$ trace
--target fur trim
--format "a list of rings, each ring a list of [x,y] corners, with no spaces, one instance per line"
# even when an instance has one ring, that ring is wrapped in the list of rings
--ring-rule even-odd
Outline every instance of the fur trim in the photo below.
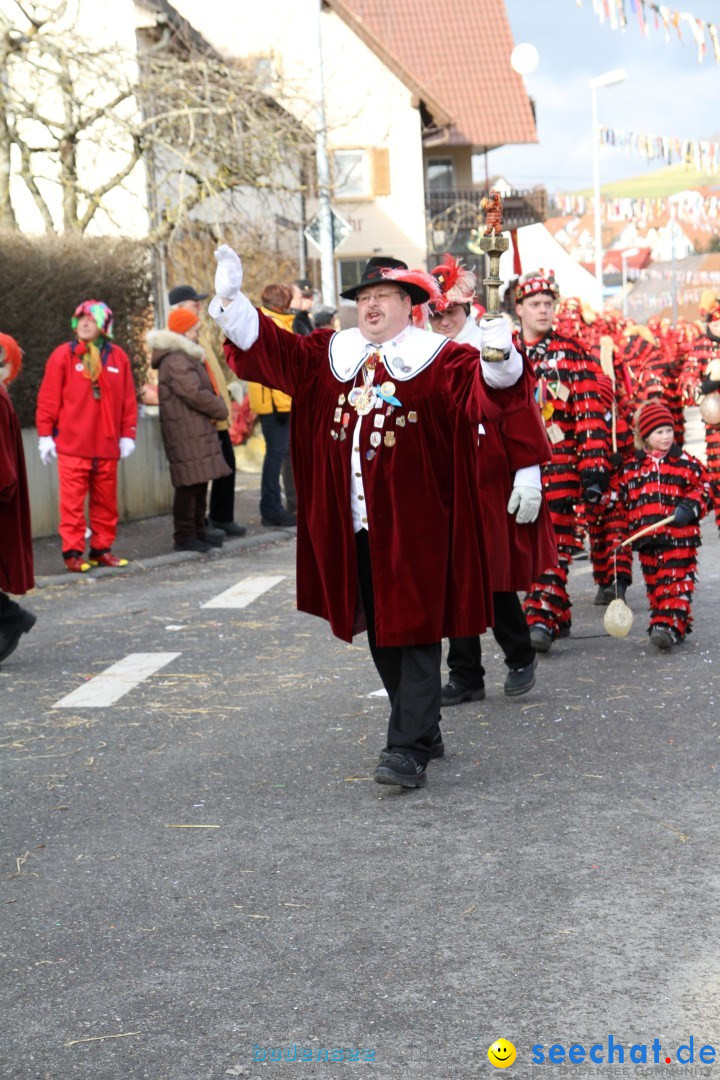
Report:
[[[152,350],[168,352],[173,351],[183,352],[199,360],[204,359],[204,349],[197,343],[193,342],[187,337],[164,328],[158,329],[156,328],[148,333],[146,337],[147,344]]]

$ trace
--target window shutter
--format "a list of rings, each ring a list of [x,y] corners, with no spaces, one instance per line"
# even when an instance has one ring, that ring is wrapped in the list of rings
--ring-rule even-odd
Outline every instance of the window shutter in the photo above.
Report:
[[[372,193],[375,197],[391,195],[390,183],[389,158],[389,150],[386,148],[375,148],[370,151],[371,157],[371,175]]]

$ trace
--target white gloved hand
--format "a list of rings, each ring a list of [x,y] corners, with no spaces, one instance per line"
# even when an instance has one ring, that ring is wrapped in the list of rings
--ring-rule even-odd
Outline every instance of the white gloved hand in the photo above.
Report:
[[[534,487],[514,486],[507,507],[508,513],[512,515],[517,511],[515,515],[517,524],[525,524],[534,522],[538,516],[542,501],[542,492]]]
[[[119,441],[120,457],[122,460],[128,457],[135,451],[135,440],[128,437],[121,437]]]
[[[52,436],[41,436],[39,439],[38,447],[42,463],[47,466],[52,458],[57,458],[57,453],[55,441]]]
[[[498,350],[508,355],[512,345],[512,333],[508,321],[501,316],[490,320],[481,319],[478,325],[481,339],[480,352],[484,353],[488,348]]]
[[[243,275],[241,260],[231,247],[223,243],[215,252],[217,263],[215,278],[215,291],[223,301],[232,301],[242,287]]]
[[[236,403],[242,404],[245,396],[245,391],[242,384],[239,380],[235,380],[227,384],[229,393]]]

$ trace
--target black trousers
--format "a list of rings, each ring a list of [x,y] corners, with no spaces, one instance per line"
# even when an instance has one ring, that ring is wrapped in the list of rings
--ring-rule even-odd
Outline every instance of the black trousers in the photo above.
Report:
[[[208,481],[202,483],[175,487],[174,493],[173,510],[174,542],[179,543],[194,537],[204,538],[206,534],[205,515]]]
[[[431,745],[439,730],[441,695],[441,642],[424,645],[380,647],[376,643],[374,594],[368,532],[362,529],[356,536],[359,585],[367,622],[370,651],[377,670],[388,695],[391,708],[387,739],[387,748],[407,750],[422,764],[427,764]]]
[[[506,665],[512,669],[527,667],[534,661],[535,652],[531,644],[528,626],[517,594],[513,592],[493,592],[493,601],[495,624],[492,628],[493,635],[503,651]],[[478,689],[484,685],[485,670],[482,664],[481,638],[477,636],[450,639],[447,663],[453,680],[463,686]]]
[[[228,430],[218,431],[218,436],[224,459],[232,470],[230,475],[213,480],[211,484],[209,507],[209,516],[211,520],[224,524],[228,524],[234,521],[234,504],[236,464],[234,450]]]

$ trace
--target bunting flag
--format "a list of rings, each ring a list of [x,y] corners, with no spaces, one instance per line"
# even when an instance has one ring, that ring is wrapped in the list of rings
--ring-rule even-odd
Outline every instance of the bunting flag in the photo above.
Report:
[[[703,196],[698,190],[690,190],[668,197],[640,198],[601,198],[601,217],[607,222],[654,221],[664,220],[672,212],[677,222],[686,222],[700,228],[706,227],[713,234],[718,231],[720,220],[720,195]],[[563,215],[581,216],[592,211],[594,202],[591,198],[572,194],[560,194],[555,197],[555,205],[558,212]]]
[[[636,154],[652,161],[663,161],[668,165],[678,162],[693,166],[697,171],[708,176],[720,174],[720,143],[693,139],[633,132],[601,126],[597,130],[600,142],[613,148],[623,151],[627,154]]]
[[[662,32],[667,44],[676,36],[679,41],[684,42],[683,31],[695,42],[698,54],[698,62],[702,62],[707,54],[709,40],[716,62],[720,63],[720,24],[710,23],[687,12],[671,9],[666,5],[647,0],[590,0],[594,12],[602,24],[609,23],[611,29],[625,30],[631,19],[635,19],[642,34],[649,37],[651,30]],[[576,0],[576,6],[582,8],[582,0]]]

